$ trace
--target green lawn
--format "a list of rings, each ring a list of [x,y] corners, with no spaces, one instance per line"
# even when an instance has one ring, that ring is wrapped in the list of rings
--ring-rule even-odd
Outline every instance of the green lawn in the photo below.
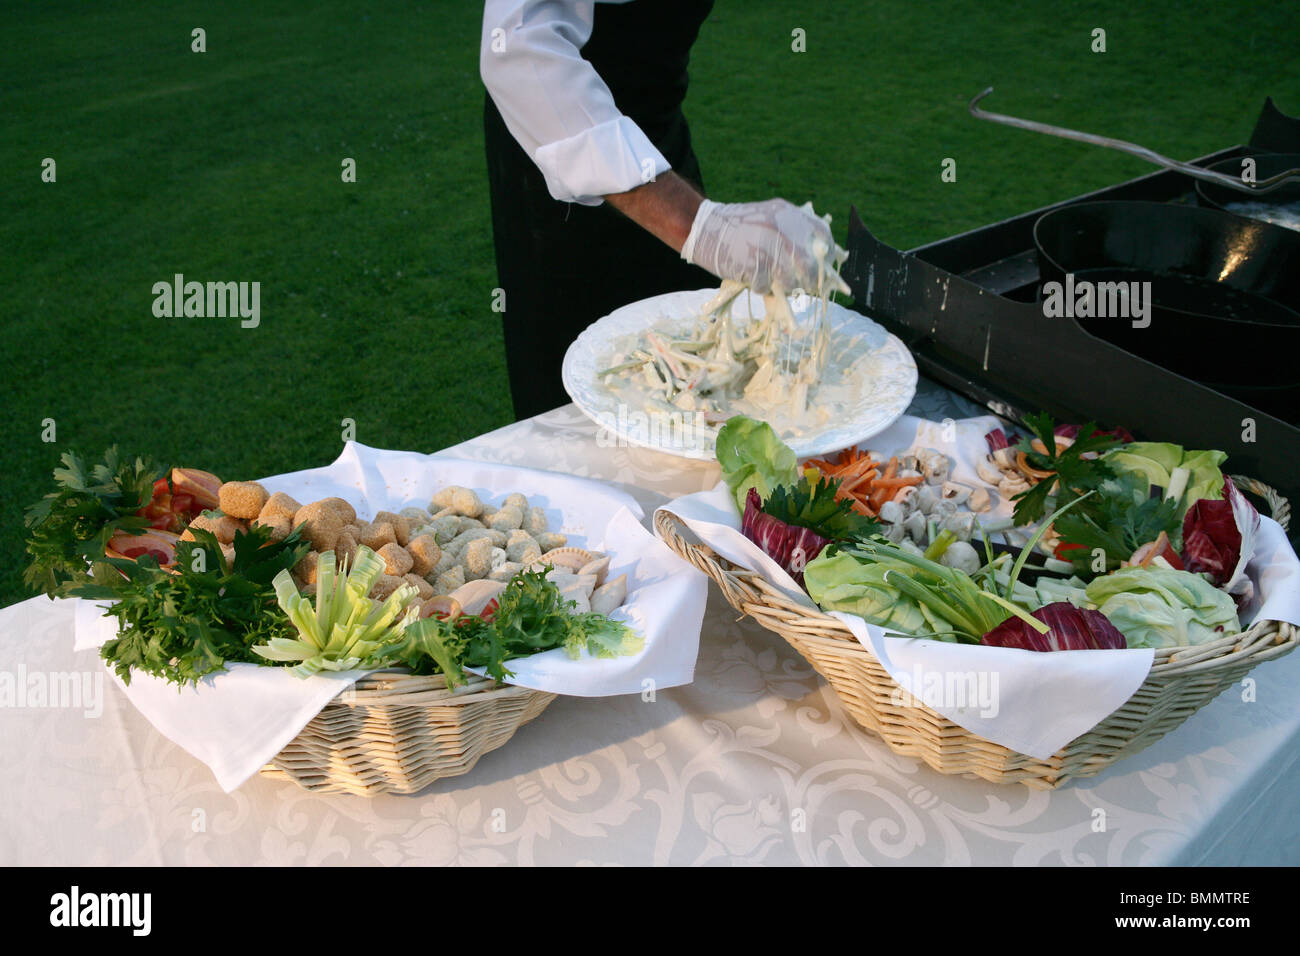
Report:
[[[70,446],[96,455],[109,443],[236,478],[323,464],[338,454],[342,418],[355,419],[358,440],[377,446],[435,450],[510,421],[499,327],[489,305],[495,281],[482,146],[476,3],[356,5],[229,2],[185,11],[180,3],[125,4],[8,4],[0,44],[0,234],[3,492],[0,509],[0,604],[21,599],[21,509],[44,492],[60,451]],[[998,88],[988,107],[1133,140],[1185,159],[1246,139],[1265,93],[1300,114],[1300,4],[1172,4],[1092,3],[790,3],[720,0],[695,49],[688,112],[711,195],[726,201],[784,196],[834,214],[840,239],[852,203],[879,236],[903,249],[1148,170],[1135,159],[974,121],[964,113],[968,97],[989,84]],[[178,271],[193,279],[261,281],[261,326],[243,330],[236,319],[157,319],[151,287]],[[206,29],[207,53],[189,52],[192,28]],[[340,182],[342,158],[356,158],[358,182]],[[957,183],[939,181],[944,157],[957,160]],[[1107,53],[1088,50],[1095,27],[1107,30]],[[57,161],[57,183],[39,180],[44,157]],[[57,423],[57,445],[40,441],[46,417]],[[806,31],[807,53],[790,51],[795,28]]]

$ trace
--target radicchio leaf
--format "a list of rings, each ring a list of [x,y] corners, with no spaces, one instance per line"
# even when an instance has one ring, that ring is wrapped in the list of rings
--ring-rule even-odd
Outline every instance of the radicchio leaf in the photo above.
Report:
[[[1046,634],[1041,634],[1018,616],[1013,615],[983,636],[980,642],[984,645],[1006,647],[1042,652],[1062,650],[1105,649],[1125,649],[1128,643],[1122,633],[1099,611],[1079,608],[1065,601],[1046,604],[1030,615],[1050,627]]]
[[[1113,437],[1125,444],[1134,442],[1134,436],[1126,429],[1120,426],[1107,430],[1096,429],[1092,434]],[[1079,424],[1061,424],[1055,426],[1054,433],[1057,437],[1061,437],[1073,440],[1077,438],[1080,428]]]
[[[989,432],[984,436],[990,453],[996,452],[1002,448],[1010,447],[1012,443],[1001,428],[995,428]]]
[[[1195,502],[1184,517],[1183,530],[1183,562],[1188,571],[1208,574],[1210,581],[1234,596],[1239,606],[1244,606],[1253,596],[1253,583],[1246,573],[1246,567],[1254,552],[1260,524],[1260,514],[1237,489],[1231,480],[1225,476],[1223,500],[1201,499]]]
[[[831,541],[808,529],[792,525],[762,511],[761,498],[757,490],[751,487],[748,492],[741,527],[742,533],[757,545],[788,573],[802,588],[804,580],[803,572],[806,565],[820,554]]]

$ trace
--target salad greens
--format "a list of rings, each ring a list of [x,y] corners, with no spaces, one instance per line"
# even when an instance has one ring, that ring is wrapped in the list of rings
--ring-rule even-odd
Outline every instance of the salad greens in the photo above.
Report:
[[[1213,450],[1185,451],[1181,446],[1169,443],[1133,442],[1105,455],[1105,463],[1121,475],[1139,476],[1145,480],[1138,483],[1143,494],[1149,494],[1152,487],[1164,489],[1166,498],[1172,499],[1177,507],[1179,522],[1192,504],[1201,499],[1217,500],[1223,497],[1224,479],[1220,467],[1227,458],[1227,453]]]
[[[497,681],[512,675],[503,665],[507,660],[561,647],[574,659],[584,651],[596,657],[609,658],[638,653],[644,645],[644,639],[623,623],[594,612],[571,614],[574,602],[564,599],[555,585],[547,579],[544,571],[523,571],[513,577],[497,600],[495,610],[488,616],[462,615],[454,618],[428,617],[415,621],[389,650],[390,662],[406,666],[418,674],[442,672],[450,688],[466,682],[464,667],[481,667]]]
[[[980,643],[983,636],[1013,616],[1041,635],[1050,627],[1030,614],[1034,591],[1020,588],[1018,579],[1028,557],[1050,522],[1085,499],[1078,499],[1060,509],[1035,532],[1005,577],[994,573],[996,565],[990,544],[984,540],[988,563],[973,576],[923,555],[916,555],[877,537],[849,549],[830,548],[805,568],[805,581],[811,597],[825,609],[851,611],[878,625],[891,627],[915,636],[951,638],[964,643]],[[839,560],[845,556],[871,570],[857,569]],[[920,620],[931,629],[926,633],[919,632]]]
[[[66,452],[60,457],[63,465],[52,472],[57,488],[27,509],[25,523],[30,533],[26,546],[30,561],[23,574],[24,583],[53,597],[70,596],[74,587],[90,582],[89,563],[102,559],[110,539],[120,533],[137,535],[150,527],[149,518],[135,514],[151,501],[155,481],[166,474],[166,468],[145,458],[126,459],[113,446],[108,449],[102,461],[90,466],[75,452]]]
[[[1129,647],[1161,647],[1199,644],[1240,630],[1236,606],[1232,597],[1199,575],[1188,572],[1158,568],[1129,567],[1096,579],[1086,587],[1086,596],[1125,636]]]
[[[769,424],[742,416],[734,416],[723,425],[716,440],[716,456],[728,487],[731,491],[739,511],[744,512],[748,488],[755,487],[765,502],[779,485],[794,483],[797,478],[797,460],[793,451],[782,442]]]
[[[1026,416],[1025,423],[1046,449],[1046,453],[1036,451],[1027,438],[1016,447],[1025,454],[1028,464],[1037,469],[1057,473],[1057,481],[1044,480],[1015,496],[1014,520],[1018,527],[1031,525],[1048,514],[1049,498],[1055,496],[1057,505],[1066,505],[1101,487],[1103,482],[1114,477],[1114,472],[1103,458],[1093,456],[1122,444],[1116,435],[1098,432],[1094,423],[1089,422],[1081,426],[1073,443],[1063,448],[1058,447],[1053,420],[1049,414]]]
[[[259,525],[234,534],[232,559],[228,563],[215,536],[208,530],[191,529],[192,539],[179,542],[174,570],[161,569],[154,557],[146,555],[134,560],[102,557],[94,564],[89,581],[68,587],[68,595],[114,602],[106,613],[118,619],[119,635],[102,646],[101,654],[125,683],[129,683],[133,669],[183,685],[224,669],[225,662],[257,662],[253,645],[293,635],[293,626],[277,608],[273,578],[293,567],[310,547],[297,528],[281,541],[272,541],[270,529]]]
[[[1058,549],[1058,557],[1072,561],[1081,575],[1097,574],[1098,551],[1107,571],[1117,568],[1143,545],[1155,541],[1163,531],[1176,549],[1182,526],[1177,500],[1150,496],[1142,475],[1125,472],[1101,482],[1093,506],[1059,517],[1054,524],[1055,530],[1070,547]]]

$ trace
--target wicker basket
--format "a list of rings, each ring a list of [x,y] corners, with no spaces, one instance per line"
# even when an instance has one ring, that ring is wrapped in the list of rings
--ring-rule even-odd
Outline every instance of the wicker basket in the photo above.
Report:
[[[399,670],[369,674],[329,703],[261,772],[268,777],[291,780],[309,791],[343,792],[371,796],[381,793],[415,793],[440,778],[467,773],[483,755],[505,744],[521,725],[538,716],[556,695],[470,676],[470,684],[450,692],[442,676],[415,676]]]
[[[716,581],[730,605],[785,638],[830,684],[851,716],[863,727],[881,736],[894,752],[919,758],[941,774],[972,774],[994,783],[1022,783],[1035,789],[1053,789],[1074,778],[1095,775],[1120,758],[1138,752],[1169,732],[1262,661],[1278,658],[1292,650],[1300,639],[1300,628],[1274,621],[1260,621],[1244,632],[1197,646],[1158,649],[1146,680],[1123,706],[1046,760],[1035,759],[989,741],[952,722],[918,702],[900,703],[899,687],[865,646],[836,618],[794,602],[758,574],[737,567],[701,543],[687,543],[673,515],[660,510],[655,517],[656,530],[671,549]],[[1284,529],[1290,516],[1287,501],[1254,480],[1234,477],[1235,484],[1263,495]]]

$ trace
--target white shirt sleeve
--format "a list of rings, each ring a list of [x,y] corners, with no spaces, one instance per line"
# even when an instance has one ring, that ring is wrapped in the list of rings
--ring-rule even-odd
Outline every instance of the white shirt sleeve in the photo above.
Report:
[[[550,194],[558,200],[598,206],[604,195],[624,192],[641,185],[672,168],[635,122],[619,112],[608,86],[579,51],[592,34],[595,3],[570,0],[487,0],[484,13],[479,72],[508,129],[543,173]]]

